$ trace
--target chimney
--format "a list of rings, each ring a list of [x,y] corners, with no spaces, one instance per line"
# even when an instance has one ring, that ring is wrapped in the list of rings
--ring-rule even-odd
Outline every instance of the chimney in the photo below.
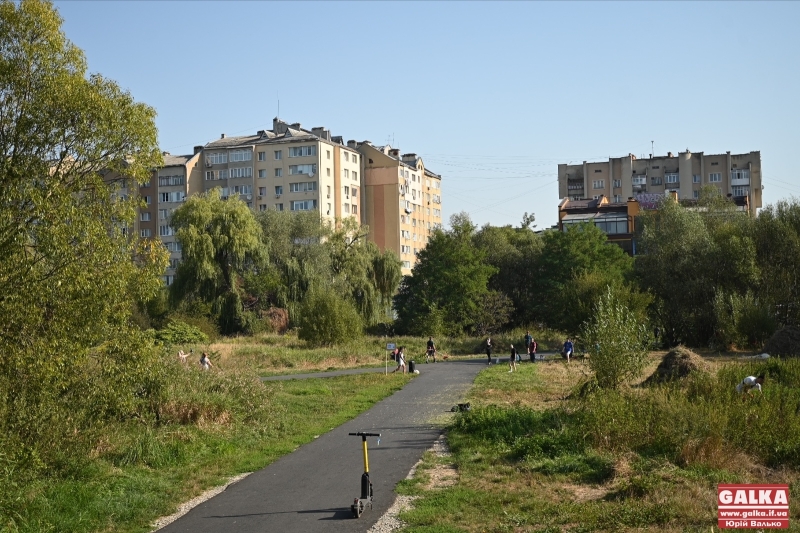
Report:
[[[273,132],[276,134],[284,134],[287,130],[287,124],[276,116],[273,120]]]
[[[220,138],[223,139],[227,138],[226,137],[226,134],[224,133],[222,133]]]
[[[389,151],[389,155],[395,157],[400,157],[400,150],[398,149],[392,149],[390,150]]]
[[[328,130],[323,127],[313,127],[311,131],[313,134],[322,139],[330,141],[331,139],[330,130]]]
[[[348,140],[347,142],[347,146],[354,149],[358,147],[358,145],[356,141],[354,140]]]
[[[163,151],[162,154],[162,156],[167,156],[171,155],[170,152],[166,151]]]
[[[301,129],[301,124],[299,123],[293,123],[292,125],[291,123],[291,128],[299,130]]]
[[[416,155],[417,154],[413,153],[402,154],[402,161],[404,162],[411,163],[415,163],[416,161]]]
[[[670,158],[674,157],[672,152],[668,152],[667,157],[671,157]]]
[[[198,146],[194,146],[194,154],[198,154],[199,153],[203,150],[203,146],[201,145],[196,145]]]

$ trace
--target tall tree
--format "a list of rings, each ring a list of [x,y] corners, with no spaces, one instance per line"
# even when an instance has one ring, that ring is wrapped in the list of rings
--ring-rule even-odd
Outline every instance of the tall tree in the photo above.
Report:
[[[441,324],[447,332],[460,333],[472,328],[479,301],[487,295],[489,278],[495,272],[495,268],[484,263],[485,253],[474,246],[472,239],[475,233],[475,227],[466,213],[460,213],[451,217],[449,230],[435,230],[426,247],[419,254],[411,276],[404,277],[394,303],[398,316],[398,325],[401,330],[422,335],[440,333],[428,330],[432,324]]]
[[[147,299],[156,293],[167,258],[162,246],[124,234],[124,226],[134,222],[135,200],[113,195],[116,185],[109,177],[122,174],[138,182],[147,180],[151,169],[160,163],[153,108],[137,102],[115,83],[96,74],[87,77],[85,56],[61,32],[61,19],[50,3],[37,0],[7,1],[0,2],[0,355],[0,433],[20,445],[15,454],[30,451],[40,459],[52,451],[47,436],[62,431],[85,412],[98,417],[132,402],[147,370],[146,344],[129,325],[134,301]],[[97,400],[91,409],[86,408],[90,398]]]
[[[228,334],[245,330],[247,317],[244,313],[241,288],[244,273],[249,270],[258,270],[266,265],[266,251],[261,240],[261,228],[250,209],[238,199],[222,200],[217,188],[206,193],[189,198],[172,216],[171,222],[182,248],[183,258],[178,267],[175,283],[171,286],[171,294],[174,301],[195,298],[211,304],[222,333]]]

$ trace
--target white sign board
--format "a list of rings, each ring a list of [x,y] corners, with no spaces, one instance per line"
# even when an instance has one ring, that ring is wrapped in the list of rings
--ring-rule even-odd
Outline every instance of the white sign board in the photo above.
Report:
[[[396,347],[397,346],[393,343],[387,343],[386,349],[389,350],[394,350]]]

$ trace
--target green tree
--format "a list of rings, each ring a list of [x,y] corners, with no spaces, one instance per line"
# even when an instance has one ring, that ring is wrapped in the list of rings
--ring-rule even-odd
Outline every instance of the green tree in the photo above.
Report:
[[[613,290],[609,288],[594,306],[594,314],[583,326],[582,339],[590,349],[589,365],[595,375],[598,385],[602,388],[617,388],[627,380],[637,377],[641,374],[647,362],[648,350],[652,341],[649,325],[643,322],[617,298]]]
[[[207,193],[190,197],[172,216],[171,223],[181,244],[183,257],[178,267],[175,281],[171,287],[171,295],[174,302],[195,298],[210,304],[223,334],[235,333],[246,329],[248,319],[242,301],[243,276],[246,271],[262,269],[266,263],[266,251],[261,240],[261,227],[256,221],[250,209],[238,199],[222,200],[217,188]]]
[[[313,345],[328,346],[342,343],[353,338],[360,338],[363,334],[363,323],[360,316],[352,303],[335,291],[331,286],[326,287],[316,287],[312,289],[299,307],[299,338]]]
[[[620,247],[608,243],[606,234],[591,223],[571,226],[566,232],[550,231],[544,233],[542,250],[532,267],[535,273],[536,308],[537,318],[551,327],[575,334],[586,315],[580,310],[582,305],[597,294],[595,288],[622,284],[632,271],[633,261]],[[592,278],[584,277],[591,272]]]
[[[133,224],[137,200],[115,195],[121,175],[139,182],[148,180],[152,168],[160,164],[153,108],[137,102],[115,83],[95,74],[88,77],[84,55],[61,31],[61,19],[50,3],[36,0],[0,1],[0,247],[0,435],[0,452],[30,465],[45,465],[52,453],[62,453],[75,443],[68,437],[103,416],[130,416],[147,396],[142,384],[152,380],[152,344],[130,324],[134,303],[146,301],[157,293],[168,256],[159,244],[125,235],[125,226]]]
[[[444,328],[450,333],[462,333],[470,329],[474,323],[474,316],[481,300],[486,296],[489,277],[495,272],[495,268],[484,263],[485,253],[474,246],[472,239],[475,233],[475,226],[464,212],[451,217],[451,229],[446,231],[439,229],[433,232],[426,247],[419,254],[411,276],[404,276],[398,293],[394,299],[394,306],[398,316],[398,325],[401,331],[425,335],[425,331],[417,329],[423,326],[424,320],[419,320],[436,310],[440,310],[444,316]]]

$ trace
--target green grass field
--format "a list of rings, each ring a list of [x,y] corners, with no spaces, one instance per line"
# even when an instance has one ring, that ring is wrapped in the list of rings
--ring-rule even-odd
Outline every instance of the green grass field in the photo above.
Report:
[[[505,365],[489,367],[478,376],[470,397],[473,410],[457,416],[447,433],[452,455],[440,456],[428,452],[415,478],[400,485],[400,492],[419,496],[412,510],[401,514],[407,532],[632,531],[647,529],[662,531],[716,531],[716,484],[721,483],[789,483],[791,488],[791,532],[800,530],[800,360],[774,361],[760,364],[731,360],[726,363],[712,361],[713,373],[683,383],[654,387],[634,386],[618,392],[601,391],[581,399],[571,394],[590,372],[580,359],[568,365],[560,361],[524,365],[511,375]],[[764,392],[745,401],[732,390],[742,376],[766,370],[769,382]],[[661,354],[654,354],[650,372]]]

